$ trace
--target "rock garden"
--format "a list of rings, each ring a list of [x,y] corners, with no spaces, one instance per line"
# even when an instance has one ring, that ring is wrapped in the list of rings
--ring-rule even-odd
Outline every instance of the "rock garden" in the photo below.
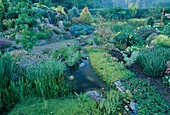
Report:
[[[5,115],[88,115],[170,115],[170,20],[167,14],[170,13],[169,7],[160,6],[159,11],[157,7],[147,7],[146,9],[140,6],[140,2],[127,2],[127,8],[121,7],[110,7],[106,9],[106,3],[99,0],[90,1],[62,0],[64,1],[46,0],[0,0],[0,114]]]

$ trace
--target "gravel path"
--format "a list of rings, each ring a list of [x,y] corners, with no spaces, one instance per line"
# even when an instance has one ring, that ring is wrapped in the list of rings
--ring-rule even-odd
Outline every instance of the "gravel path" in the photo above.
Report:
[[[76,39],[73,39],[69,40],[64,40],[59,42],[47,44],[47,45],[38,46],[34,46],[31,52],[31,54],[41,54],[44,52],[42,51],[46,49],[51,50],[56,50],[57,48],[62,46],[62,45],[70,43],[70,44],[74,43],[78,44],[79,43]],[[13,41],[3,38],[5,37],[0,37],[0,40],[11,42],[11,43],[16,45],[15,41]]]
[[[60,42],[53,43],[41,46],[34,46],[31,52],[33,54],[42,54],[43,50],[48,49],[52,50],[56,50],[57,48],[62,46],[62,45],[70,43],[70,44],[74,43],[78,43],[79,42],[75,39],[71,39],[73,40],[64,40]]]

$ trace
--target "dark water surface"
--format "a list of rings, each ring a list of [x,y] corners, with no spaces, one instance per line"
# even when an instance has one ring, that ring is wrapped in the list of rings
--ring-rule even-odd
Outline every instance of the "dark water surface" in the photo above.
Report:
[[[100,92],[102,92],[108,90],[108,88],[105,82],[99,78],[99,77],[94,71],[92,68],[90,63],[89,60],[82,60],[82,63],[86,64],[82,67],[79,66],[78,69],[74,70],[72,70],[71,75],[75,76],[74,77],[74,78],[71,82],[73,86],[73,91],[78,92],[76,93],[84,92],[92,90],[96,90]]]

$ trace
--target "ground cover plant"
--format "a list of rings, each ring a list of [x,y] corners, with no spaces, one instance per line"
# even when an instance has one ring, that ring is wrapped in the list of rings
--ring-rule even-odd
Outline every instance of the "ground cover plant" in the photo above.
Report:
[[[115,58],[113,58],[103,49],[92,47],[86,47],[85,49],[88,53],[90,61],[92,65],[92,66],[94,69],[104,81],[110,85],[113,85],[114,83],[114,81],[119,80],[124,80],[129,78],[134,77],[134,74],[131,72],[125,69],[127,68],[122,64],[124,63],[117,62],[119,61]]]

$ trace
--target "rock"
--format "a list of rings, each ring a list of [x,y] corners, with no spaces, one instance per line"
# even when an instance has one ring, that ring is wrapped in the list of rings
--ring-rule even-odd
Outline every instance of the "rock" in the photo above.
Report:
[[[9,52],[9,54],[13,56],[13,57],[20,56],[22,57],[23,56],[28,54],[28,52],[22,49],[20,50],[14,50]]]
[[[74,80],[74,76],[70,75],[72,76],[69,76],[69,80]]]
[[[138,115],[138,104],[135,102],[131,100],[130,105],[131,110],[132,110],[130,114],[131,115]]]
[[[85,94],[91,99],[98,102],[102,102],[106,100],[105,99],[100,97],[102,96],[96,91],[87,91]]]
[[[49,24],[50,22],[48,18],[46,18],[44,19],[45,23]]]
[[[59,29],[64,30],[65,28],[63,24],[63,21],[59,21],[58,26],[59,24]]]
[[[122,84],[120,80],[117,80],[114,82],[116,86],[122,86]]]
[[[8,48],[12,46],[12,43],[7,41],[0,41],[0,49],[4,49]]]
[[[40,21],[42,20],[38,19],[36,20],[37,24],[40,24],[42,22]]]
[[[59,41],[60,40],[60,36],[54,33],[53,34],[50,39],[51,44],[52,43],[55,43]]]
[[[39,27],[35,27],[33,28],[34,32],[39,32],[41,31],[37,28]]]
[[[60,34],[61,34],[61,29],[58,28],[58,27],[51,24],[47,24],[46,27],[49,28],[53,29],[55,32],[55,33]]]
[[[85,66],[85,63],[81,63],[79,66],[80,68],[81,66],[81,68]]]
[[[3,36],[4,35],[3,32],[0,32],[0,36]]]
[[[27,55],[26,56],[25,55],[23,59],[22,57],[18,64],[20,65],[18,66],[22,69],[26,69],[28,67],[32,66],[36,66],[36,65],[44,62],[50,58],[46,55]]]
[[[22,39],[22,35],[18,33],[15,35],[15,39],[21,40]]]
[[[73,34],[72,33],[68,31],[69,32],[66,32],[63,36],[64,39],[72,39],[73,38]]]
[[[145,41],[145,42],[148,46],[152,40],[156,38],[154,37],[157,36],[157,33],[154,33],[150,35]]]
[[[38,40],[36,44],[36,45],[40,46],[48,44],[48,41],[46,40]]]

